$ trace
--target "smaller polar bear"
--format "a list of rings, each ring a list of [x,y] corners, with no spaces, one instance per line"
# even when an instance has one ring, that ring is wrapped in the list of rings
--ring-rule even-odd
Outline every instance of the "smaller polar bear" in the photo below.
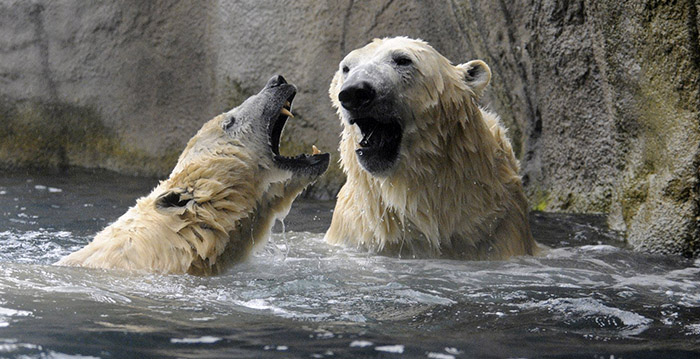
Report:
[[[85,247],[61,259],[57,264],[98,268],[110,268],[168,273],[187,273],[199,275],[208,275],[220,272],[225,264],[244,259],[255,247],[266,242],[275,219],[286,216],[294,199],[305,187],[326,171],[329,161],[329,153],[322,154],[314,147],[314,155],[300,155],[293,158],[281,156],[279,152],[279,142],[284,125],[291,114],[291,104],[297,89],[279,76],[271,78],[261,91],[234,109],[207,122],[189,142],[168,179],[163,181],[147,196],[142,198],[120,218],[102,231]]]
[[[417,257],[440,257],[470,259],[502,259],[515,255],[533,254],[536,249],[528,224],[528,207],[519,175],[519,164],[497,116],[478,107],[477,101],[491,77],[490,69],[483,61],[476,60],[455,66],[425,42],[402,37],[375,40],[364,47],[353,51],[342,60],[330,86],[330,97],[341,118],[343,129],[339,150],[341,163],[348,180],[339,193],[331,225],[325,237],[329,243],[350,245],[390,255]]]

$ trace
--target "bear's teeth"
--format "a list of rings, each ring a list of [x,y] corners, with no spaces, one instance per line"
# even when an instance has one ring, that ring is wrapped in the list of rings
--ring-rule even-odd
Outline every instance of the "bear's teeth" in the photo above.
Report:
[[[286,107],[289,108],[291,107],[291,103],[288,101],[286,101],[285,104]]]
[[[281,113],[283,115],[285,115],[291,118],[293,118],[294,117],[292,113],[288,110],[286,108],[282,108]]]
[[[315,155],[319,154],[322,152],[314,145],[312,145],[312,154]]]

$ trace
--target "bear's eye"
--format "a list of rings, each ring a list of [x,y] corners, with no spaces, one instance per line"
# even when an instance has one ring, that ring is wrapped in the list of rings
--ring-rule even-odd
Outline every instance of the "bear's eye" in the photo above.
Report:
[[[349,71],[349,67],[347,66],[343,66],[342,68],[342,72],[344,73],[348,73]]]
[[[223,128],[224,130],[228,130],[230,127],[234,125],[236,120],[234,117],[230,117],[229,119],[225,120],[223,124]]]
[[[412,64],[412,60],[408,57],[404,55],[398,55],[392,58],[393,62],[398,66],[408,66]]]

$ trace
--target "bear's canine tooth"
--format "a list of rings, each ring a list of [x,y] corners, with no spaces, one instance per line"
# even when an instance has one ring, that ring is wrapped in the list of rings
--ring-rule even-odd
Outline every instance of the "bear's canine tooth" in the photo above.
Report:
[[[293,118],[294,117],[292,113],[288,110],[286,108],[282,108],[281,112],[279,112],[283,115],[285,115],[291,118]]]
[[[314,145],[312,145],[312,154],[315,155],[319,154],[322,152]]]
[[[291,104],[290,101],[286,101],[285,104],[285,106],[289,108],[290,106],[291,108]]]

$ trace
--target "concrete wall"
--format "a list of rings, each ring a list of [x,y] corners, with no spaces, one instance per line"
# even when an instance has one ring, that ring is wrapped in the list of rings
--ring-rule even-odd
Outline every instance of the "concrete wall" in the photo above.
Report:
[[[74,0],[50,1],[0,1],[0,167],[64,168],[68,166],[102,167],[128,173],[165,176],[189,137],[207,120],[257,91],[271,75],[281,73],[301,89],[294,103],[297,116],[285,129],[283,151],[298,152],[316,144],[325,151],[337,148],[340,125],[327,97],[327,88],[339,61],[349,52],[376,37],[402,35],[423,38],[455,63],[481,57],[495,73],[484,103],[501,114],[523,165],[524,182],[533,207],[543,210],[608,213],[610,225],[627,233],[630,243],[643,250],[695,255],[700,251],[698,178],[700,165],[700,53],[698,41],[697,1],[588,1],[584,0],[448,1],[236,1],[230,0],[89,2]],[[344,179],[336,167],[311,191],[313,197],[331,197]]]

